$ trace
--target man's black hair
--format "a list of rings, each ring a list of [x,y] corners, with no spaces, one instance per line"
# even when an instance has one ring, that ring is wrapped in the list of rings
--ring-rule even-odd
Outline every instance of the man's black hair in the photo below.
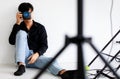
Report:
[[[18,8],[19,11],[22,12],[29,11],[30,8],[33,12],[33,10],[34,9],[32,5],[33,4],[31,4],[27,2],[24,2],[20,4]]]

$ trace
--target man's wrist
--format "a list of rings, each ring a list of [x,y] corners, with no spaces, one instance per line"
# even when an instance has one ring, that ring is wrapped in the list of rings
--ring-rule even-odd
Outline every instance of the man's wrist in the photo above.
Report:
[[[37,54],[39,57],[40,55],[40,53],[38,52],[34,53]]]
[[[21,22],[17,21],[16,20],[16,24],[19,25],[21,24]]]

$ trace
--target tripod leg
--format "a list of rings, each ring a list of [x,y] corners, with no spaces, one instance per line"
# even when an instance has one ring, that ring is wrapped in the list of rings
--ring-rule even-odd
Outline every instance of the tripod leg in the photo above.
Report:
[[[120,77],[118,75],[108,63],[100,53],[92,43],[91,41],[87,41],[94,50],[99,56],[105,64],[105,65],[109,67],[109,68],[116,77],[118,79],[120,79]]]

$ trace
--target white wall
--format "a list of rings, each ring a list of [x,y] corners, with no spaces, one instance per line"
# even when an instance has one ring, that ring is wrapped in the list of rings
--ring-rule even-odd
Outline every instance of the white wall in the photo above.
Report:
[[[54,56],[60,49],[64,44],[65,35],[74,36],[76,35],[76,1],[72,0],[23,0],[13,0],[11,1],[5,0],[0,3],[0,11],[1,9],[0,16],[0,28],[1,26],[0,33],[0,64],[13,63],[14,63],[14,54],[15,54],[14,50],[14,46],[10,45],[8,42],[8,38],[11,31],[14,23],[15,23],[16,19],[17,18],[15,18],[18,6],[21,2],[25,2],[26,1],[32,3],[34,7],[34,20],[38,22],[39,22],[44,25],[46,29],[48,34],[48,38],[49,48],[46,53],[45,55],[50,56]],[[73,50],[69,50],[68,53],[66,53],[65,52],[65,56],[63,56],[64,59],[67,55],[66,54],[68,54],[70,55],[68,56],[73,58],[75,56],[74,53],[76,52],[72,51],[75,49],[75,45],[68,47],[72,49],[74,49]],[[66,60],[66,61],[70,58],[68,58],[64,60]],[[60,60],[62,61],[61,57]],[[70,52],[72,54],[69,54]]]
[[[67,35],[71,37],[76,35],[77,30],[76,5],[77,2],[74,0],[23,0],[16,0],[8,1],[10,0],[5,0],[0,3],[0,27],[1,27],[0,32],[0,64],[13,63],[14,63],[14,46],[9,45],[8,40],[9,35],[11,31],[12,27],[15,22],[15,13],[16,15],[18,5],[22,2],[23,2],[27,1],[32,3],[34,7],[34,19],[44,25],[47,31],[48,35],[49,48],[45,54],[45,55],[50,56],[54,56],[62,47],[64,45],[65,35]],[[110,17],[110,9],[112,0],[88,0],[84,0],[84,35],[87,37],[92,37],[92,40],[95,45],[100,50],[104,47],[106,43],[110,40],[111,36],[111,27],[113,31],[113,35],[119,30],[120,8],[119,10],[120,5],[120,1],[118,0],[113,0],[114,1],[112,15],[112,20],[113,24],[111,26]],[[62,55],[58,58],[61,63],[64,59],[64,62],[76,62],[76,53],[77,55],[76,45],[72,44],[62,53]],[[87,64],[93,59],[96,54],[95,53],[89,46],[85,44],[84,46],[85,62]],[[119,45],[118,45],[114,43],[113,45],[113,49],[111,53],[111,54],[115,54],[119,49]],[[109,53],[111,45],[103,52],[108,53]],[[96,67],[100,66],[98,67],[102,66],[95,63],[94,62],[94,66]],[[118,38],[114,40],[119,40],[119,38]],[[101,63],[99,59],[98,61]]]
[[[98,48],[96,49],[102,50],[102,49],[108,42],[113,36],[120,28],[120,2],[119,0],[89,0],[85,0],[84,9],[84,32],[85,36],[92,37],[92,40],[93,44]],[[114,39],[113,44],[111,44],[102,52],[113,55],[117,53],[120,47],[120,45],[115,43],[115,42],[120,40],[120,34]],[[86,63],[88,63],[96,56],[94,51],[92,50],[91,49],[88,45],[85,44],[84,48],[85,53]],[[104,66],[100,59],[95,60],[91,66],[91,68],[98,69],[98,68],[102,68],[102,66]],[[119,64],[120,63],[115,61],[111,64],[113,67],[117,67]],[[107,60],[107,58],[109,57],[105,56]],[[112,9],[111,10],[111,5],[112,7],[113,6]],[[112,4],[112,1],[113,1],[113,5]],[[112,50],[111,48],[112,45]]]

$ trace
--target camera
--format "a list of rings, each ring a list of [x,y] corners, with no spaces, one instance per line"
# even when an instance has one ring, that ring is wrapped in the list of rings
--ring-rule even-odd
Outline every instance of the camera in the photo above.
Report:
[[[24,20],[28,20],[31,19],[31,15],[30,12],[26,11],[22,13],[22,16]]]

